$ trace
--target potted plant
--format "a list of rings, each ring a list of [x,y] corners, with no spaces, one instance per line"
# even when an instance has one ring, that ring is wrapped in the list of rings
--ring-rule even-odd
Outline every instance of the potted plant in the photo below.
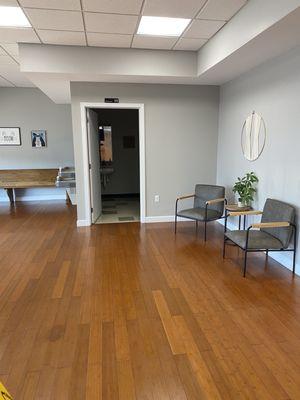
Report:
[[[250,206],[251,202],[252,200],[253,202],[253,197],[256,192],[255,184],[259,181],[257,176],[256,176],[254,172],[249,172],[251,173],[246,173],[246,174],[243,178],[238,177],[238,181],[234,184],[233,188],[233,192],[238,194],[239,198],[238,199],[238,207],[241,207]]]

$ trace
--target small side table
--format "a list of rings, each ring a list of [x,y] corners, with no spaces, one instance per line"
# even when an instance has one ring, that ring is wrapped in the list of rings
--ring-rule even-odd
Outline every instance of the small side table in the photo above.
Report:
[[[225,205],[225,216],[227,221],[227,212],[233,212],[246,211],[250,211],[254,209],[250,206],[239,207],[237,204],[229,204]],[[246,215],[244,215],[243,226],[244,231],[246,228]],[[241,217],[243,216],[239,216],[239,231],[241,228]]]

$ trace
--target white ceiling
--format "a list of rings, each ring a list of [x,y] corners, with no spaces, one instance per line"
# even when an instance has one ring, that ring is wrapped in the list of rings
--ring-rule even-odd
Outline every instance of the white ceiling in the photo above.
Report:
[[[21,6],[30,21],[32,28],[0,28],[0,86],[33,86],[31,82],[19,72],[17,43],[35,43],[65,45],[86,46],[134,48],[196,51],[202,46],[213,36],[246,4],[247,0],[0,0],[0,5],[13,6]],[[145,36],[135,35],[142,15],[192,18],[191,23],[179,38]]]

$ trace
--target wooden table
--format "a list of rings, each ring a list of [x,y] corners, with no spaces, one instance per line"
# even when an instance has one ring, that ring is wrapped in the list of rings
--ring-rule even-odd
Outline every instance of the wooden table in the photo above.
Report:
[[[56,169],[28,169],[0,170],[0,188],[5,189],[10,200],[11,204],[13,204],[15,200],[15,195],[14,190],[20,188],[25,189],[25,188],[48,187],[55,187],[55,183],[58,172],[58,168]]]

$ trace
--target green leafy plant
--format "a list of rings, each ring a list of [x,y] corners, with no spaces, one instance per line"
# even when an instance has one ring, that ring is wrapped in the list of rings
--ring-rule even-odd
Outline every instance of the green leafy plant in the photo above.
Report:
[[[260,180],[258,178],[253,171],[249,173],[245,173],[247,174],[242,178],[238,177],[238,181],[234,184],[233,188],[233,192],[238,194],[240,196],[239,197],[238,201],[242,203],[243,205],[248,206],[254,199],[254,195],[256,192],[255,184]]]

